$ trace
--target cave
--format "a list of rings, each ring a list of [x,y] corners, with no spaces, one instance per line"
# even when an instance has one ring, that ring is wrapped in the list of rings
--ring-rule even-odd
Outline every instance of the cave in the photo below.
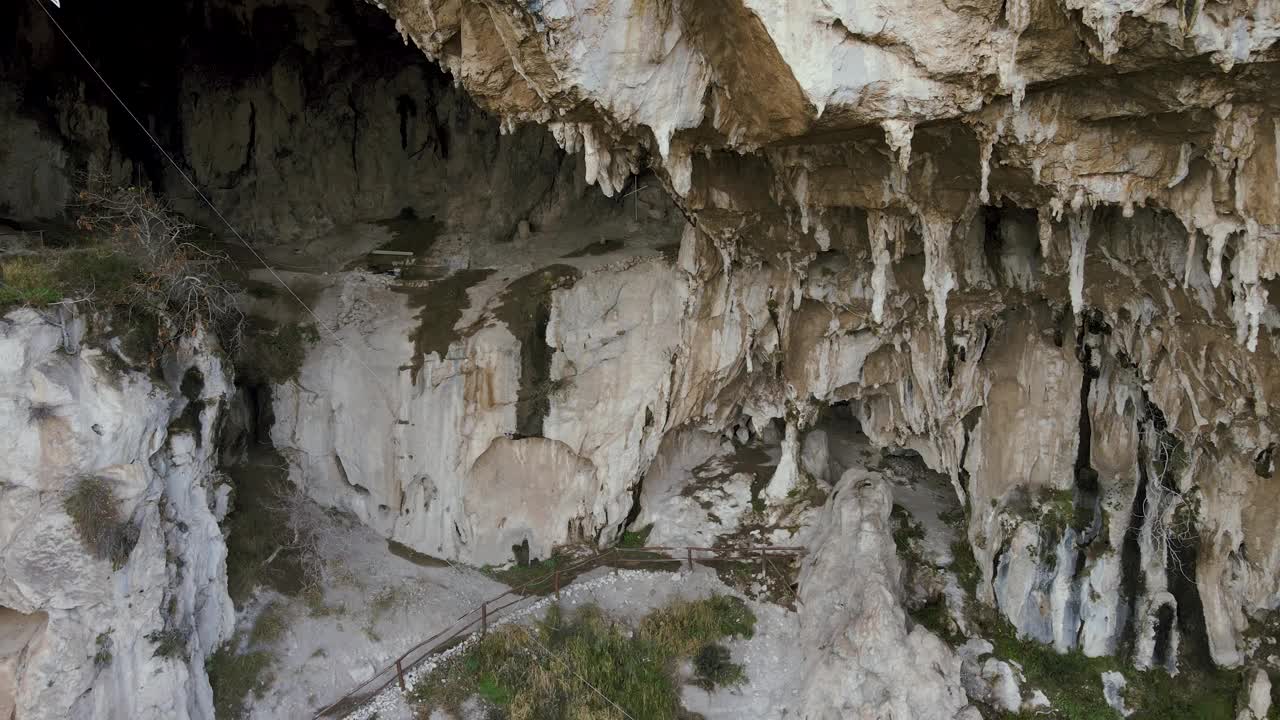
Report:
[[[463,699],[499,713],[536,695],[526,673],[470,678],[476,645],[512,639],[535,615],[503,616],[514,605],[599,600],[600,627],[645,627],[644,614],[723,595],[762,620],[752,639],[713,636],[653,673],[663,705],[626,716],[797,717],[892,714],[942,720],[1086,709],[1098,717],[1131,706],[1143,717],[1266,717],[1269,610],[1280,604],[1275,395],[1280,257],[1277,15],[1261,5],[881,2],[862,8],[767,3],[274,0],[270,2],[21,0],[0,36],[0,358],[0,426],[0,566],[0,622],[11,647],[0,654],[0,717],[275,717],[412,712],[460,716]],[[127,478],[138,546],[113,562],[86,555],[62,501],[72,481],[108,473]],[[142,641],[112,641],[115,662],[32,663],[41,643],[65,646],[129,626]],[[694,655],[721,658],[730,665],[777,657],[775,672],[745,665],[741,690],[670,672]],[[594,707],[611,693],[565,693],[539,716],[564,717],[564,701]],[[1128,693],[1100,692],[1097,667],[1129,676]],[[557,610],[540,621],[559,634],[580,616]],[[32,409],[58,407],[57,438]],[[483,639],[436,656],[479,624]],[[155,690],[139,677],[190,678]],[[548,585],[556,598],[516,597]]]

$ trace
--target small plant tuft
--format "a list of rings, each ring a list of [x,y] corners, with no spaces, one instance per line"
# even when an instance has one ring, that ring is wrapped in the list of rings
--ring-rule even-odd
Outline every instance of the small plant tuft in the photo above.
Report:
[[[166,658],[181,657],[185,656],[188,636],[181,630],[174,627],[148,633],[144,638],[156,645],[152,656]]]
[[[52,405],[39,403],[33,403],[30,407],[28,413],[28,420],[30,424],[41,424],[57,417],[56,407]]]
[[[95,476],[82,476],[73,482],[64,500],[63,508],[70,517],[84,546],[95,556],[112,562],[113,568],[118,569],[125,564],[138,539],[138,530],[132,523],[120,518],[119,502],[107,479]]]
[[[111,664],[113,656],[112,650],[113,644],[110,629],[106,632],[100,633],[96,639],[96,651],[93,659],[95,668],[101,669]]]

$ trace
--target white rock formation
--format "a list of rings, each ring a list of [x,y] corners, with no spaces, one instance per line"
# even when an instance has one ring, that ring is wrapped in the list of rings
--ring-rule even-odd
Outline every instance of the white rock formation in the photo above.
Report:
[[[506,134],[535,122],[551,133],[535,154],[477,141],[504,158],[462,192],[434,183],[466,155],[460,150],[421,173],[404,142],[438,136],[384,107],[424,77],[408,60],[362,85],[350,56],[335,57],[349,109],[331,112],[332,96],[302,93],[308,76],[292,55],[238,84],[187,79],[177,126],[188,164],[248,221],[285,232],[417,206],[442,188],[461,217],[439,266],[474,273],[396,289],[388,279],[346,272],[316,290],[316,309],[346,345],[318,344],[297,380],[275,388],[275,439],[314,498],[352,512],[380,533],[432,554],[491,563],[526,539],[538,554],[567,539],[614,540],[633,511],[660,521],[644,501],[679,496],[678,481],[636,489],[676,432],[738,433],[740,446],[780,421],[786,443],[764,497],[776,504],[818,463],[803,441],[824,407],[846,402],[874,445],[912,450],[953,484],[981,575],[977,593],[1027,636],[1061,650],[1110,655],[1132,630],[1137,665],[1174,669],[1188,627],[1223,667],[1247,663],[1250,619],[1280,604],[1275,398],[1280,382],[1274,285],[1280,270],[1280,134],[1277,0],[1230,4],[1070,0],[946,3],[601,0],[588,12],[572,2],[386,0],[402,38],[444,68]],[[592,182],[610,197],[640,186],[650,170],[688,221],[674,264],[645,252],[612,265],[538,250],[552,235],[539,228],[517,251],[487,242],[497,231],[528,215],[541,196]],[[108,145],[102,113],[59,119],[67,144]],[[42,127],[13,122],[11,134],[54,167],[64,156]],[[292,172],[308,178],[273,202],[252,191]],[[0,190],[44,213],[24,184]],[[58,198],[66,185],[31,175]],[[574,183],[556,183],[563,168],[582,170]],[[465,313],[450,317],[459,293],[468,293]],[[491,494],[505,486],[516,502],[501,504]],[[551,139],[576,159],[560,164]],[[455,203],[477,194],[481,211]]]
[[[1101,674],[1101,681],[1105,700],[1110,707],[1123,717],[1127,717],[1135,711],[1128,707],[1124,693],[1128,683],[1122,673],[1112,671],[1108,671]]]
[[[800,598],[806,620],[802,625],[798,642],[804,649],[801,717],[813,719],[899,717],[928,719],[976,716],[961,687],[960,660],[945,643],[919,625],[909,631],[901,600],[900,568],[888,520],[893,498],[884,480],[876,473],[854,469],[843,474],[820,517],[811,555],[805,559],[800,578]]]
[[[1245,691],[1242,695],[1242,700],[1236,716],[1236,720],[1262,720],[1267,718],[1271,705],[1271,697],[1272,685],[1268,673],[1262,669],[1255,669],[1246,675]]]
[[[16,310],[0,321],[0,596],[0,715],[24,718],[185,718],[213,720],[212,699],[203,660],[230,632],[234,613],[226,591],[225,544],[211,508],[216,494],[214,427],[230,383],[219,358],[201,341],[184,341],[164,367],[163,379],[123,369],[110,350],[64,343],[64,330],[32,310]],[[85,476],[106,483],[119,501],[119,514],[136,532],[136,542],[119,568],[88,550],[62,503],[72,483]],[[171,653],[157,653],[158,643],[168,637]],[[84,324],[76,318],[69,336],[77,338]],[[185,413],[195,424],[174,424]]]

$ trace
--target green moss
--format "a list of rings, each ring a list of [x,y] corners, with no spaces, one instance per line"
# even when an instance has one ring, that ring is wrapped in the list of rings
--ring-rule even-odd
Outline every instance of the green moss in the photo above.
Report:
[[[625,531],[617,544],[619,548],[639,548],[644,547],[653,528],[653,524],[651,523],[642,528],[632,531]]]
[[[511,625],[496,629],[417,684],[409,695],[424,715],[437,708],[457,713],[464,700],[477,695],[512,720],[556,720],[589,717],[614,717],[617,713],[610,700],[632,717],[660,720],[674,720],[682,714],[675,672],[679,661],[697,655],[708,672],[701,682],[736,684],[746,679],[741,667],[734,664],[722,647],[712,647],[717,641],[732,637],[751,637],[756,619],[741,600],[718,595],[704,600],[678,603],[644,617],[634,632],[606,617],[598,608],[588,605],[567,619],[555,605],[532,629]]]

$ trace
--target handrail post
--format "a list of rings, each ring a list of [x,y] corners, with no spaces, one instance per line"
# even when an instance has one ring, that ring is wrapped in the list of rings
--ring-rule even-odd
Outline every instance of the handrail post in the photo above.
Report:
[[[694,568],[693,564],[692,553],[692,547],[686,547],[688,565],[691,572]]]
[[[554,581],[554,590],[556,597],[557,602],[561,599],[560,590],[560,570],[557,568],[554,572],[553,583]]]
[[[406,684],[404,679],[401,661],[398,657],[395,664],[399,685],[401,692],[407,692]]]
[[[481,607],[482,615],[482,636],[487,634],[488,617],[487,606],[487,601],[483,602]]]
[[[760,555],[762,573],[767,580],[767,572],[766,551],[763,547],[760,550]]]

